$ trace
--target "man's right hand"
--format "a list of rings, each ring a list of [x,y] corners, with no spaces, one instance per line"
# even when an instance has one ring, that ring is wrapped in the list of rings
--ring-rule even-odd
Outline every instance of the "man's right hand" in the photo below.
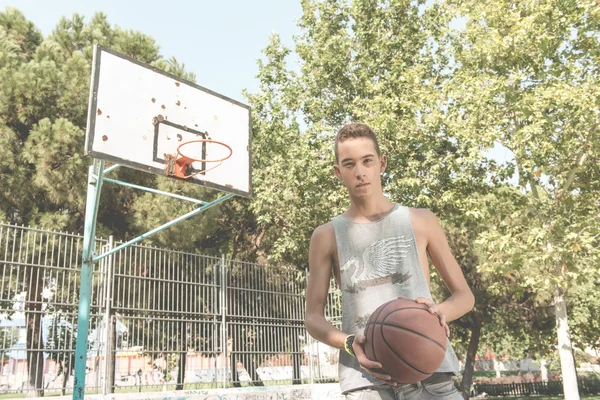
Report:
[[[352,348],[356,356],[360,366],[371,375],[384,383],[396,386],[396,382],[392,381],[390,376],[385,373],[382,373],[381,369],[382,367],[381,363],[374,361],[370,360],[366,355],[364,349],[364,345],[366,342],[366,337],[362,335],[356,335],[353,343]]]

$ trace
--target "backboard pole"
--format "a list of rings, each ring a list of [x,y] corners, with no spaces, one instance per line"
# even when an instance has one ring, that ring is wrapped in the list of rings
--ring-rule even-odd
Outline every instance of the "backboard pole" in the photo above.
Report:
[[[74,387],[73,400],[84,400],[88,341],[88,337],[90,308],[93,274],[93,255],[95,244],[96,223],[104,170],[104,160],[95,160],[88,170],[88,177],[83,247],[82,266],[80,284],[80,288],[77,335],[75,359]]]
[[[236,195],[232,193],[228,193],[210,202],[206,202],[135,185],[129,185],[120,181],[104,178],[105,173],[117,168],[117,165],[104,170],[104,160],[95,160],[88,173],[88,180],[83,248],[83,261],[81,273],[77,337],[75,358],[74,389],[73,400],[83,400],[85,395],[86,366],[87,360],[91,298],[93,282],[93,267],[97,262],[106,257],[145,239],[157,233],[221,203]],[[129,241],[111,249],[100,255],[94,255],[96,225],[98,208],[102,185],[104,181],[125,185],[144,190],[202,204],[201,206],[173,220],[147,232]]]

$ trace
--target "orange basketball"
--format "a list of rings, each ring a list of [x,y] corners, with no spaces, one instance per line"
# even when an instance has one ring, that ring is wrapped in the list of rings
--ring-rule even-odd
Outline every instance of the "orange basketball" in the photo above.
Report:
[[[392,380],[401,383],[416,383],[429,377],[439,368],[445,356],[447,340],[444,328],[440,324],[437,316],[430,313],[427,306],[405,298],[400,298],[381,305],[370,317],[365,328],[364,334],[366,338],[365,351],[368,358],[382,364],[382,371],[391,376]]]

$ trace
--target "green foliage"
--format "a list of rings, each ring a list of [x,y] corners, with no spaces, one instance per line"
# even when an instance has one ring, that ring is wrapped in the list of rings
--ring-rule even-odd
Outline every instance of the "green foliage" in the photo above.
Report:
[[[357,120],[368,123],[378,132],[382,149],[388,154],[388,168],[383,177],[389,199],[414,207],[429,207],[443,220],[454,251],[477,297],[475,313],[483,319],[482,345],[503,354],[545,356],[552,355],[554,323],[550,301],[556,285],[567,285],[571,292],[598,290],[599,188],[598,113],[598,13],[593,2],[532,3],[454,1],[445,3],[303,0],[302,33],[296,40],[296,54],[301,58],[299,75],[286,65],[291,53],[275,36],[265,51],[267,61],[260,64],[261,93],[249,96],[255,112],[256,196],[252,206],[259,232],[266,231],[262,241],[269,259],[306,265],[306,249],[298,246],[298,237],[306,244],[313,228],[340,212],[346,204],[345,195],[331,175],[333,134],[343,122]],[[456,345],[465,351],[473,320],[468,316],[456,323]],[[500,144],[515,156],[503,163],[489,158],[488,151]],[[318,199],[308,202],[312,184],[317,183]],[[435,288],[437,298],[445,297],[443,285]],[[599,337],[592,331],[586,343]],[[297,160],[304,169],[295,170]],[[515,173],[518,185],[511,185]]]
[[[195,80],[194,74],[185,71],[185,66],[174,58],[162,59],[154,39],[142,33],[111,26],[105,14],[97,13],[87,23],[82,15],[61,18],[53,32],[45,39],[17,9],[8,9],[0,15],[0,78],[4,82],[0,91],[0,174],[4,188],[0,196],[0,216],[2,220],[76,232],[82,232],[85,212],[87,169],[92,159],[83,156],[84,134],[86,123],[93,44],[97,43],[106,46],[188,80]],[[102,236],[114,235],[118,240],[133,237],[157,226],[149,223],[162,224],[188,210],[188,205],[162,199],[155,200],[131,189],[105,184],[98,219],[98,234]],[[165,234],[155,239],[157,243],[188,250],[208,247],[210,252],[222,247],[228,236],[215,238],[214,225],[205,224],[203,228],[189,222],[180,226],[187,239],[174,241],[172,235]],[[118,177],[131,182],[152,187],[162,187],[195,197],[206,198],[206,191],[199,188],[185,188],[159,177],[136,173],[130,170],[115,173]]]

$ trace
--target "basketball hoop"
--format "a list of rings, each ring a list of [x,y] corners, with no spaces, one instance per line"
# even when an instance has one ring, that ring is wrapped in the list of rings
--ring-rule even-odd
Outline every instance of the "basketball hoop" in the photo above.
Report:
[[[230,146],[222,142],[210,139],[199,139],[185,142],[179,145],[175,155],[165,154],[165,173],[169,176],[175,176],[183,179],[187,179],[199,174],[203,174],[220,166],[223,162],[231,157],[233,152]],[[181,152],[181,148],[192,143],[212,143],[223,146],[229,150],[229,154],[224,157],[216,159],[199,159],[187,156]],[[212,167],[197,171],[191,174],[188,171],[192,168],[192,164],[196,162],[204,163],[219,163]]]

